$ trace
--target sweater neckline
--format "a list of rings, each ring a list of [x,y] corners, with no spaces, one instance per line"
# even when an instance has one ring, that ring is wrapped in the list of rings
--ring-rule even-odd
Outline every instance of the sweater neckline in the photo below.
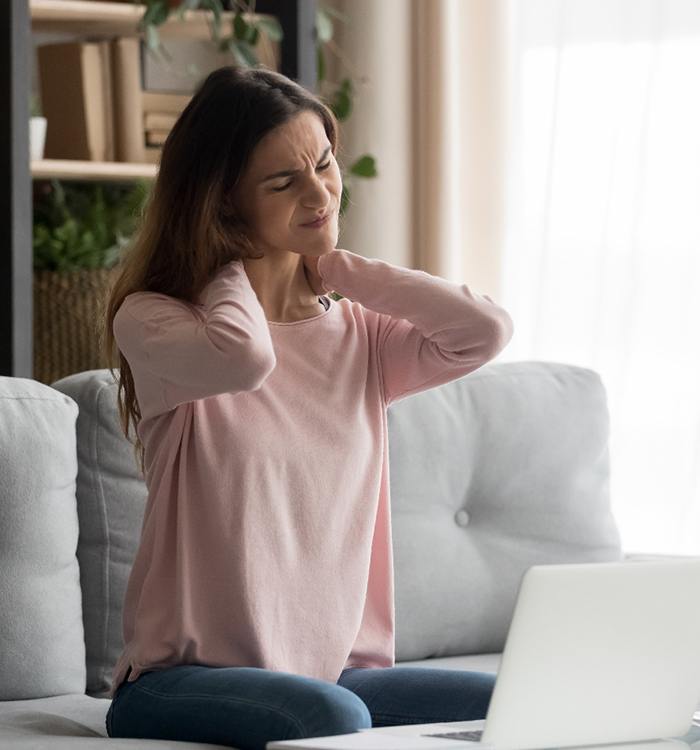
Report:
[[[287,322],[267,321],[268,325],[281,326],[292,326],[299,325],[311,322],[323,317],[329,313],[334,303],[333,299],[325,296],[323,297],[319,297],[320,304],[324,305],[325,309],[321,312],[314,316],[300,320]],[[323,300],[327,300],[327,307],[325,302]]]

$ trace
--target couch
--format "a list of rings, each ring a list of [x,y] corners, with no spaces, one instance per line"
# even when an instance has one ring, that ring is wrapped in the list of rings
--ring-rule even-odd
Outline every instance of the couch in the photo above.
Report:
[[[562,362],[491,362],[465,377],[392,404],[388,410],[396,596],[396,665],[497,671],[522,574],[533,564],[616,560],[645,555],[623,552],[609,497],[609,419],[604,385],[596,371]],[[26,378],[0,376],[0,556],[0,748],[102,748],[105,737],[115,747],[174,747],[170,741],[108,739],[105,724],[112,667],[122,649],[121,608],[128,575],[138,545],[146,495],[131,443],[122,435],[117,412],[117,385],[109,369],[75,373],[48,385]],[[200,743],[177,743],[178,748],[219,747]],[[700,730],[692,737],[700,750]]]

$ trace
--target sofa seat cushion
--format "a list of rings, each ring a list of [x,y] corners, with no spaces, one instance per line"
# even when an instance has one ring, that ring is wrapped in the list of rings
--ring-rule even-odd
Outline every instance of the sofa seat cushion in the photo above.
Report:
[[[110,699],[94,698],[84,694],[69,694],[47,698],[0,702],[0,747],[10,747],[14,749],[49,750],[71,749],[98,750],[105,747],[102,739],[108,737],[105,722],[110,703]],[[397,663],[397,667],[422,667],[497,672],[501,653],[439,658]],[[143,745],[143,741],[132,739],[110,738],[109,748],[133,748]],[[184,750],[199,748],[217,748],[222,746],[205,743],[182,742],[177,745]],[[148,748],[172,748],[172,742],[148,740]]]
[[[68,694],[46,698],[0,702],[0,748],[11,748],[15,750],[104,750],[107,746],[110,750],[146,748],[172,750],[174,743],[169,740],[154,740],[108,738],[105,722],[111,700],[91,697],[85,694]],[[193,750],[225,747],[217,744],[184,742],[177,741],[177,750]],[[104,739],[109,739],[109,744],[105,746]]]
[[[486,653],[484,654],[461,655],[455,656],[439,657],[417,660],[411,660],[396,662],[396,667],[415,667],[428,668],[461,670],[485,672],[497,674],[502,654],[500,653]]]

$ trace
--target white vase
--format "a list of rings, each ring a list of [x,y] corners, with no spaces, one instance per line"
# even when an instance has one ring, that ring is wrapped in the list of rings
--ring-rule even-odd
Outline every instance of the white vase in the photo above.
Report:
[[[30,160],[37,160],[43,159],[45,145],[45,141],[47,125],[47,118],[40,116],[35,116],[30,118]]]

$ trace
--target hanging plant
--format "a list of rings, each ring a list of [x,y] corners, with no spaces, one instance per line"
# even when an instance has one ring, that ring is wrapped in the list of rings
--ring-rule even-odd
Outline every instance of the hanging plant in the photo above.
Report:
[[[148,52],[169,63],[174,62],[160,40],[158,28],[174,14],[182,22],[186,12],[192,10],[208,10],[212,15],[210,27],[212,40],[218,51],[230,52],[236,64],[253,68],[261,64],[255,51],[262,31],[274,42],[281,42],[285,36],[277,18],[255,15],[255,0],[166,0],[144,0],[146,8],[138,29],[145,34]],[[332,111],[340,122],[347,120],[352,112],[355,92],[352,79],[347,77],[336,83],[328,81],[326,77],[326,55],[328,51],[336,55],[347,68],[354,69],[333,40],[335,19],[347,24],[347,17],[333,7],[317,7],[315,22],[317,77],[319,89],[316,93]],[[364,179],[377,177],[376,159],[368,153],[355,158],[348,168],[340,165],[343,182],[339,215],[343,215],[349,205],[352,179],[356,177]],[[222,30],[222,14],[226,11],[233,11],[230,31],[227,35]]]

